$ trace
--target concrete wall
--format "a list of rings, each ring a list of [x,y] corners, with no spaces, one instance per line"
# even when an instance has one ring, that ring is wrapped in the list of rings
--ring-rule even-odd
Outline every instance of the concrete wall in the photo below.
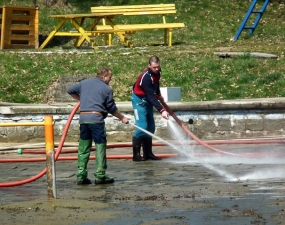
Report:
[[[285,132],[284,112],[285,108],[285,98],[272,98],[270,99],[250,99],[246,100],[201,102],[169,102],[168,104],[180,120],[197,136],[201,139],[207,140],[230,139],[273,138],[283,136]],[[39,105],[6,103],[1,102],[0,105],[0,124],[31,122],[43,122],[45,115],[52,115],[55,123],[54,128],[55,141],[59,141],[62,136],[69,117],[76,103],[60,103],[48,105],[43,104]],[[44,142],[44,128],[41,126],[22,126],[12,127],[0,126],[0,142]],[[130,142],[133,133],[135,129],[132,125],[124,125],[119,120],[112,116],[108,116],[105,121],[109,142]],[[160,114],[155,111],[156,128],[157,126],[156,135],[164,139],[173,139],[170,130],[168,122],[161,118]],[[65,141],[77,141],[79,132],[78,117],[76,113],[70,125]],[[118,102],[117,105],[120,111],[126,115],[132,123],[134,122],[132,108],[130,102]],[[186,138],[188,138],[184,131],[180,133]]]

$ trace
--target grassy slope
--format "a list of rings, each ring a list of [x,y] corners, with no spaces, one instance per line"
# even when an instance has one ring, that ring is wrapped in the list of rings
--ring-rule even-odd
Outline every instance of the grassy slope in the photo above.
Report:
[[[135,45],[142,48],[119,48],[94,52],[93,50],[88,50],[91,54],[36,54],[32,50],[30,54],[20,53],[24,50],[15,51],[5,50],[0,51],[0,93],[0,101],[15,102],[28,102],[37,103],[44,102],[46,92],[50,85],[62,75],[95,73],[100,66],[107,65],[112,69],[115,76],[112,85],[116,101],[130,100],[131,87],[136,77],[145,66],[150,55],[158,55],[162,61],[163,75],[162,86],[178,86],[182,88],[182,101],[201,101],[225,99],[281,97],[285,97],[284,80],[285,63],[284,56],[284,7],[284,3],[270,3],[253,35],[250,36],[244,31],[238,41],[234,42],[229,40],[235,35],[251,1],[231,0],[221,0],[217,1],[209,0],[194,0],[188,1],[178,0],[173,3],[177,6],[177,15],[167,17],[169,21],[185,22],[187,28],[174,30],[173,47],[163,47],[163,34],[162,30],[138,32],[130,37]],[[40,5],[40,35],[46,37],[54,26],[56,21],[47,17],[52,14],[71,13],[89,13],[90,6],[101,5],[136,4],[170,3],[174,2],[170,0],[146,0],[94,1],[86,1],[70,0],[69,6],[57,6],[50,8]],[[237,51],[270,53],[278,55],[278,59],[257,59],[247,56],[228,59],[222,59],[213,54],[218,51]],[[70,40],[65,39],[66,43],[57,38],[42,52],[60,50],[63,46],[69,47],[73,44]],[[133,18],[118,18],[116,22],[126,22],[130,19],[134,22],[147,22],[151,20],[157,22],[158,18],[137,17]],[[2,0],[2,4],[24,5],[22,0],[15,1]],[[114,44],[123,47],[122,43],[115,39]],[[99,44],[102,38],[97,38]],[[69,49],[63,52],[69,52]]]

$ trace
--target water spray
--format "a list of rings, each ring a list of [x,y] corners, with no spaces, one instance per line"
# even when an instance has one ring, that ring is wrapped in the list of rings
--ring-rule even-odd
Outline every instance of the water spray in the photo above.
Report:
[[[243,155],[228,152],[220,150],[211,146],[206,143],[202,141],[187,128],[182,122],[174,113],[166,103],[162,101],[161,103],[166,110],[173,118],[179,125],[192,139],[196,141],[200,144],[209,149],[213,151],[228,155],[238,156],[242,156]]]
[[[151,136],[157,139],[163,143],[171,147],[179,152],[179,149],[174,145],[170,143],[159,137],[148,131],[132,123],[128,123],[131,125],[142,131]]]
[[[215,167],[214,166],[204,162],[199,161],[198,159],[193,159],[195,158],[191,157],[192,160],[198,163],[211,170],[216,172],[220,175],[225,177],[230,181],[237,181],[240,180],[233,175],[226,172],[221,170]],[[162,142],[171,147],[178,152],[185,154],[185,153],[178,148],[174,145],[157,136],[150,132],[132,123],[128,123],[131,125],[142,131],[147,134],[157,139]]]

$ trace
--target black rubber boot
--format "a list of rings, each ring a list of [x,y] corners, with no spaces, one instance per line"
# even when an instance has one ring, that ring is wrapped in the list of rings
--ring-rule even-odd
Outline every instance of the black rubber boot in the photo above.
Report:
[[[142,142],[142,138],[138,138],[134,137],[132,138],[133,152],[133,161],[145,161],[145,160],[142,156],[141,158],[140,151]]]
[[[144,137],[142,142],[144,155],[142,156],[146,159],[145,160],[151,159],[149,160],[160,160],[162,159],[157,157],[153,154],[152,149],[152,137],[146,137],[145,139]]]

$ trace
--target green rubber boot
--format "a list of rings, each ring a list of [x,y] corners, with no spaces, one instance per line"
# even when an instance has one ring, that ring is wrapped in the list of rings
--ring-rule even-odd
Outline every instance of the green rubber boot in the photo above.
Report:
[[[78,154],[78,162],[77,177],[78,181],[77,182],[78,185],[85,184],[91,184],[91,182],[88,178],[87,163],[88,165],[90,153],[92,145],[92,140],[84,140],[80,139],[79,141]]]
[[[96,148],[96,173],[94,174],[95,178],[95,184],[104,184],[113,183],[114,181],[115,180],[106,176],[107,163],[106,158],[106,143],[102,144],[95,144]]]

